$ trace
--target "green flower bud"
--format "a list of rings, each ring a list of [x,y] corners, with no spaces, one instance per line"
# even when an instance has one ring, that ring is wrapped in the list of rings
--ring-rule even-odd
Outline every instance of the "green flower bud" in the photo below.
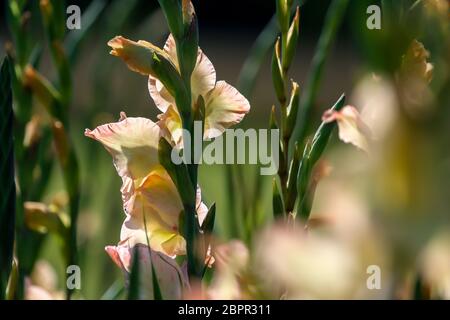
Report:
[[[274,48],[274,51],[272,59],[272,78],[277,97],[281,105],[284,105],[286,101],[285,88],[283,73],[281,65],[280,53],[281,49],[280,47],[281,43],[279,38],[278,38]]]
[[[282,62],[283,70],[288,70],[290,66],[295,55],[299,34],[299,7],[297,7],[295,15],[291,25],[287,34],[285,52],[283,52],[283,60]]]

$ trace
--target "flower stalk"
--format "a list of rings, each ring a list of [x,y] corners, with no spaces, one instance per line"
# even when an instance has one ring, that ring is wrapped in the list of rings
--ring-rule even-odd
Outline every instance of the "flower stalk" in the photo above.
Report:
[[[176,94],[175,98],[177,105],[180,109],[182,124],[183,128],[189,132],[193,142],[196,141],[195,132],[193,125],[194,116],[192,110],[191,80],[191,76],[197,61],[198,43],[198,25],[196,15],[193,7],[190,1],[170,0],[159,0],[170,29],[175,41],[179,68],[184,87],[181,91],[188,93],[182,96]],[[203,267],[203,262],[197,258],[196,250],[198,239],[200,235],[200,228],[195,207],[195,192],[187,196],[190,198],[183,201],[185,216],[184,234],[186,239],[186,247],[188,263],[188,272],[191,277],[201,278]],[[186,165],[190,180],[189,190],[195,190],[197,187],[198,166],[194,158],[194,145],[191,145],[191,163]],[[187,141],[187,137],[184,137],[183,141]]]
[[[281,147],[280,154],[280,163],[278,173],[280,188],[274,181],[273,194],[273,203],[275,217],[283,216],[288,221],[293,221],[298,214],[304,221],[308,219],[312,204],[313,195],[320,175],[313,175],[315,166],[323,152],[334,127],[325,122],[320,126],[311,142],[306,139],[305,125],[310,121],[309,115],[312,103],[317,93],[319,81],[324,62],[346,7],[348,1],[334,1],[329,9],[327,22],[319,42],[318,49],[313,62],[314,69],[306,91],[300,100],[300,86],[295,82],[291,80],[291,93],[287,96],[288,72],[294,58],[299,36],[299,21],[300,17],[299,8],[297,7],[292,22],[290,16],[292,1],[286,0],[276,0],[277,17],[279,28],[281,34],[276,41],[272,60],[272,79],[280,109],[280,143]],[[344,97],[343,95],[332,109],[338,111],[343,107]],[[271,128],[275,122],[276,116],[273,109],[271,116]],[[284,214],[280,215],[280,208],[284,208]]]

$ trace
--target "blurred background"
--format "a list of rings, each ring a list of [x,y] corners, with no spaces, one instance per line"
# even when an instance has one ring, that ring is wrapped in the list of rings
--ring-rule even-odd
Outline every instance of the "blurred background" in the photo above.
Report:
[[[367,254],[363,266],[374,264],[382,266],[390,276],[385,278],[386,291],[365,297],[388,297],[390,285],[396,281],[396,273],[411,272],[419,262],[415,259],[434,235],[448,234],[450,215],[449,193],[450,189],[449,45],[448,14],[421,7],[421,23],[415,23],[414,17],[404,19],[401,27],[390,25],[372,37],[366,26],[367,6],[382,2],[351,0],[327,61],[312,115],[310,128],[317,127],[325,110],[331,107],[342,93],[346,93],[349,102],[359,109],[369,106],[379,110],[377,121],[386,127],[370,157],[352,146],[339,142],[335,134],[324,156],[331,171],[318,187],[311,217],[327,220],[353,243],[359,243]],[[78,223],[78,242],[82,281],[80,297],[88,299],[100,298],[115,281],[122,281],[122,273],[112,262],[104,250],[105,245],[117,243],[124,216],[120,194],[121,181],[112,165],[111,157],[99,144],[84,137],[84,129],[118,120],[120,110],[129,115],[156,119],[158,111],[149,97],[146,78],[128,70],[122,62],[109,55],[108,40],[119,34],[134,40],[143,39],[162,46],[168,34],[165,20],[156,0],[148,1],[89,1],[70,1],[79,6],[83,14],[96,5],[98,11],[71,59],[73,97],[70,106],[70,133],[79,158],[81,179],[81,205]],[[275,1],[268,0],[224,1],[193,0],[199,20],[201,48],[214,64],[218,77],[241,89],[251,103],[251,111],[239,126],[245,128],[268,128],[271,106],[276,103],[271,77],[270,60],[275,37],[266,41],[269,45],[256,78],[250,87],[242,79],[241,71],[259,34],[270,22],[275,12]],[[221,241],[238,238],[251,245],[253,238],[248,232],[271,220],[271,177],[258,177],[258,166],[243,166],[230,177],[230,168],[224,165],[200,167],[200,179],[204,200],[209,205],[216,201],[217,211],[215,235]],[[427,110],[409,113],[407,105],[398,97],[399,84],[393,84],[395,70],[401,66],[394,58],[405,52],[411,40],[418,37],[430,53],[429,60],[435,66],[429,93],[432,99],[418,103]],[[290,76],[303,87],[308,78],[315,49],[331,0],[306,0],[301,9],[299,46]],[[55,271],[54,282],[59,291],[64,288],[65,269],[57,237],[49,234],[39,250],[37,269],[45,274],[48,262]],[[43,175],[49,175],[50,181],[45,189],[43,202],[66,201],[58,164]],[[38,1],[29,1],[27,9],[30,13],[27,29],[36,43],[46,43]],[[0,57],[4,56],[11,35],[5,20],[5,5],[0,5]],[[50,79],[55,77],[48,52],[44,50],[39,70]],[[75,37],[85,28],[83,19],[81,30],[67,30],[66,38]],[[371,82],[374,73],[387,79],[383,84]],[[253,213],[258,218],[247,220],[242,217]],[[381,105],[394,109],[394,118]],[[400,1],[407,7],[411,7],[415,1]]]

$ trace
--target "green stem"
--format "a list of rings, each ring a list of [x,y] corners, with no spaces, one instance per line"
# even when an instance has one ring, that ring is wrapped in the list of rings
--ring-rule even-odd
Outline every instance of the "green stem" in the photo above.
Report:
[[[315,100],[318,93],[320,84],[323,74],[325,62],[330,52],[331,46],[336,36],[339,27],[342,21],[349,1],[347,0],[334,0],[331,4],[327,12],[325,22],[312,63],[312,70],[307,81],[303,96],[301,100],[295,128],[290,139],[289,145],[289,149],[292,150],[296,141],[302,146],[307,130],[308,120]],[[292,152],[290,152],[289,159],[292,157]]]

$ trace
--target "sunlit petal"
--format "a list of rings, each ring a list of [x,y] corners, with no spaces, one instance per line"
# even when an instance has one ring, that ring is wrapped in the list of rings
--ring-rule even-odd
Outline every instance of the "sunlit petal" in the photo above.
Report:
[[[205,98],[206,117],[205,122],[205,138],[213,138],[219,136],[227,128],[240,122],[249,111],[250,109],[250,105],[247,99],[233,87],[224,81],[218,81],[215,88],[208,93]]]

